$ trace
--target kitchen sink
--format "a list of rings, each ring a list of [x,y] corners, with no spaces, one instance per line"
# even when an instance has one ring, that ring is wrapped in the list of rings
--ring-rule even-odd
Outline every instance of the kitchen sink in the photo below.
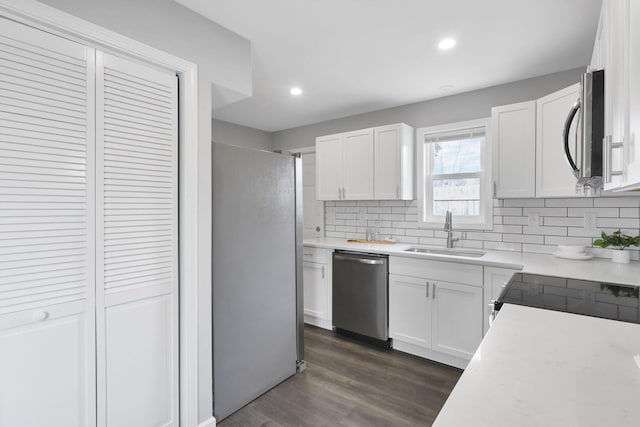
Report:
[[[418,247],[412,247],[405,250],[405,252],[432,254],[462,257],[480,258],[486,254],[486,252],[476,251],[466,251],[453,248],[454,249],[437,249]]]

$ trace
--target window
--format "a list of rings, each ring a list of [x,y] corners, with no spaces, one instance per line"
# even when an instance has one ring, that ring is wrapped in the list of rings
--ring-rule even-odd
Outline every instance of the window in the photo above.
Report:
[[[442,126],[418,129],[418,154],[419,222],[422,227],[441,227],[444,222],[446,211],[450,209],[454,218],[454,228],[457,223],[459,228],[492,228],[492,204],[489,180],[489,120],[485,119],[458,123]]]

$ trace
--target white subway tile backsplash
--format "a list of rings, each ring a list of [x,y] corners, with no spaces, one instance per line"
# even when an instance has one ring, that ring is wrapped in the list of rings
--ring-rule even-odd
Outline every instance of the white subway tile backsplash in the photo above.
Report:
[[[544,243],[547,245],[577,245],[592,246],[592,238],[580,237],[575,237],[553,236],[544,236]]]
[[[494,208],[494,215],[511,216],[522,216],[522,212],[523,212],[522,208],[515,208],[497,207],[499,208]]]
[[[525,226],[522,231],[524,234],[539,235],[545,235],[566,236],[567,234],[567,227],[557,226],[539,226],[535,227],[531,226]]]
[[[583,219],[585,213],[595,213],[597,217],[602,217],[619,218],[619,208],[568,208],[568,217],[582,217]]]
[[[456,247],[477,248],[544,253],[555,253],[558,244],[578,244],[588,246],[604,231],[610,233],[620,228],[623,233],[634,236],[640,234],[640,197],[615,197],[609,198],[515,199],[495,200],[492,230],[456,231],[453,236],[462,238],[454,243]],[[447,234],[440,228],[424,229],[418,228],[418,210],[416,201],[332,201],[325,204],[326,237],[347,238],[364,238],[368,227],[379,227],[380,236],[392,238],[401,243],[445,246]],[[596,218],[596,228],[584,228],[584,213],[594,213]],[[540,226],[534,227],[529,226],[529,213],[540,214]],[[593,252],[597,257],[610,257],[610,251],[594,247]],[[634,249],[632,253],[637,260],[640,251]],[[454,231],[456,228],[456,220],[454,215]]]
[[[567,208],[553,207],[555,208],[523,208],[523,216],[527,217],[530,214],[539,214],[541,217],[546,216],[567,217]]]
[[[503,233],[508,233],[521,234],[524,228],[520,225],[500,225],[494,224],[492,232]]]
[[[602,197],[594,199],[594,207],[633,207],[640,208],[640,198],[636,197]]]
[[[467,239],[471,240],[496,241],[502,241],[502,234],[498,233],[482,232],[467,232],[466,235]]]
[[[379,202],[381,207],[403,207],[405,206],[405,202],[403,201],[381,201]]]
[[[545,199],[504,199],[504,207],[545,207]]]
[[[582,227],[584,224],[584,217],[544,217],[543,224],[545,226],[561,226]]]
[[[544,236],[540,235],[518,234],[510,234],[506,233],[508,234],[503,234],[503,242],[521,243],[536,244],[544,244]]]
[[[504,216],[503,219],[503,224],[508,225],[506,224],[513,225],[528,225],[528,217],[518,216]]]
[[[597,227],[620,228],[630,228],[636,229],[640,228],[640,219],[636,218],[597,218]]]
[[[387,214],[391,214],[392,212],[392,208],[390,207],[369,207],[368,210],[369,213]]]
[[[593,207],[594,203],[592,198],[558,198],[556,199],[546,199],[545,206],[548,207]]]
[[[639,218],[640,216],[640,208],[620,208],[620,217],[623,218]]]
[[[483,241],[483,248],[489,250],[501,250],[521,252],[522,250],[522,243],[517,243],[501,242]]]

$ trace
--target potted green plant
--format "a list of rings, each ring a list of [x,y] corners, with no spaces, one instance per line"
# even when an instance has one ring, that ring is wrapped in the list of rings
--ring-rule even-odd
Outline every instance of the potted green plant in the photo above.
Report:
[[[612,261],[616,263],[630,263],[630,255],[629,251],[625,251],[623,250],[631,246],[640,246],[640,236],[633,237],[622,234],[620,229],[609,235],[602,231],[601,238],[594,241],[593,245],[603,248],[612,247],[616,250],[612,250]]]

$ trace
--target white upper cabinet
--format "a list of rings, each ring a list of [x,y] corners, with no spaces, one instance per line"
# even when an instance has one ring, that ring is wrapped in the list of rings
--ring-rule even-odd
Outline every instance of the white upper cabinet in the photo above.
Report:
[[[492,108],[492,141],[493,163],[493,190],[495,198],[531,198],[536,196],[535,165],[536,139],[536,100],[497,107]]]
[[[385,126],[320,137],[316,138],[316,150],[317,196],[318,200],[414,200],[414,150],[413,129],[403,123]]]
[[[577,179],[573,174],[566,158],[564,150],[563,131],[565,122],[572,107],[580,96],[580,84],[578,83],[537,100],[536,154],[536,196],[541,198],[548,197],[576,197],[576,187]],[[577,120],[573,120],[569,135],[571,153],[575,161]],[[521,162],[526,162],[526,157],[520,156]]]
[[[593,58],[601,58],[599,63],[605,70],[605,103],[604,190],[627,190],[640,188],[640,141],[640,67],[640,5],[637,1],[627,0],[604,0],[600,18],[600,27],[593,54]]]
[[[344,178],[343,193],[343,199],[348,200],[369,200],[373,199],[374,189],[373,174],[374,162],[374,146],[373,129],[366,129],[362,130],[350,132],[344,134],[344,165],[343,174]]]
[[[640,188],[640,2],[635,0],[630,2],[628,14],[629,24],[629,88],[628,92],[629,100],[629,142],[626,154],[627,158],[626,165],[626,185],[635,188]]]
[[[344,134],[337,134],[317,138],[316,143],[316,172],[317,176],[316,181],[317,200],[342,200],[343,182],[344,154]]]
[[[414,150],[413,129],[405,124],[396,124],[374,128],[374,156],[375,160],[374,175],[374,200],[411,200],[415,199],[414,183],[415,179],[414,172]]]

